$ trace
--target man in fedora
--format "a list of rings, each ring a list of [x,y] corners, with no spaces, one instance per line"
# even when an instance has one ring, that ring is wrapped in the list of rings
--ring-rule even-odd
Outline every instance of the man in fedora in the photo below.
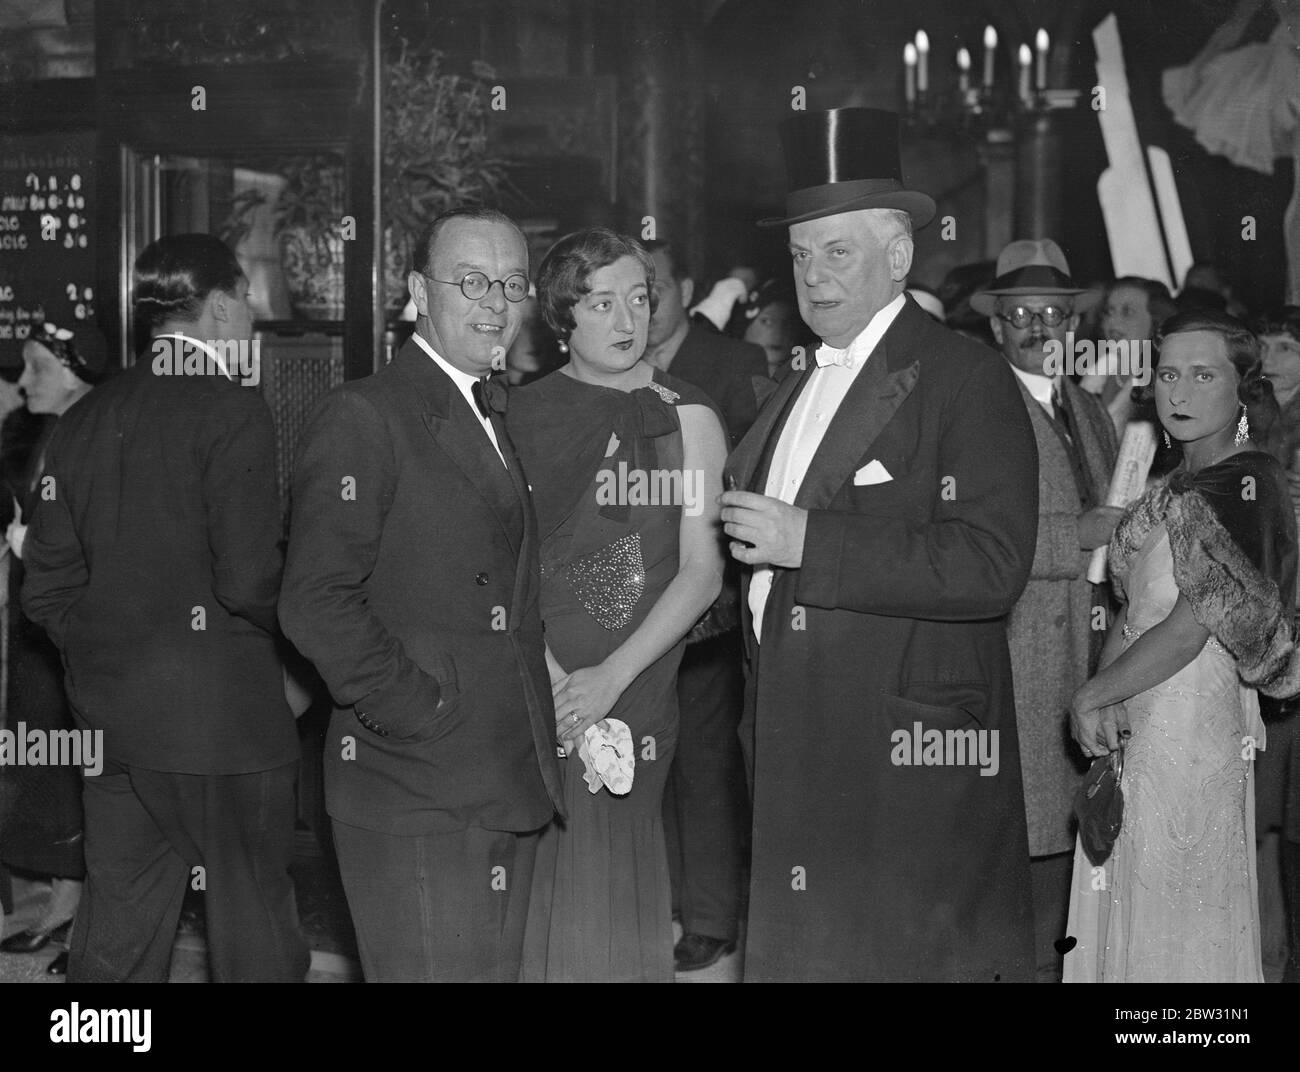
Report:
[[[913,254],[911,230],[933,219],[935,202],[901,183],[897,115],[853,108],[794,115],[782,128],[789,178],[785,217],[762,223],[788,227],[799,312],[823,342],[805,368],[798,360],[727,464],[736,489],[723,494],[723,517],[733,556],[752,567],[743,600],[749,678],[742,741],[747,748],[754,804],[751,894],[745,968],[746,980],[1029,980],[1033,974],[1033,942],[1024,807],[1004,619],[1024,587],[1034,553],[1037,487],[1034,435],[1014,377],[993,352],[940,326],[903,293]]]
[[[1066,714],[1071,697],[1092,672],[1101,632],[1094,628],[1094,607],[1106,607],[1104,598],[1086,578],[1091,549],[1108,543],[1122,510],[1103,505],[1117,454],[1115,428],[1100,398],[1085,391],[1063,373],[1065,353],[1080,315],[1096,303],[1100,294],[1075,285],[1061,250],[1050,240],[1013,241],[1000,253],[995,281],[971,298],[972,309],[989,317],[990,328],[1017,380],[1022,400],[1031,422],[1038,449],[1038,536],[1028,585],[1007,620],[1031,861],[1037,968],[1040,981],[1060,981],[1062,956],[1054,946],[1065,934],[1074,836],[1071,801],[1087,764],[1069,737]]]

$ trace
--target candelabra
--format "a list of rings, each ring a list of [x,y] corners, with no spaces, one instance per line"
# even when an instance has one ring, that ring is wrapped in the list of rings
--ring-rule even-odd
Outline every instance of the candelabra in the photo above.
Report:
[[[1039,29],[1033,50],[1025,43],[1018,48],[1015,81],[997,79],[998,34],[992,25],[985,28],[982,70],[978,84],[972,80],[972,54],[963,46],[956,54],[957,79],[955,87],[935,93],[930,80],[930,41],[924,29],[904,46],[904,124],[913,131],[928,132],[959,130],[1001,140],[1012,138],[1014,129],[1025,119],[1076,106],[1080,93],[1073,89],[1046,87],[1050,40],[1045,30]]]

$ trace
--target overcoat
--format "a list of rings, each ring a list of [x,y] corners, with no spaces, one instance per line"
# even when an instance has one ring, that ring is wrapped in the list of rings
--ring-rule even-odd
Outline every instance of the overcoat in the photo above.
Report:
[[[1074,846],[1073,795],[1088,765],[1069,733],[1068,708],[1071,698],[1091,673],[1094,625],[1099,622],[1104,632],[1104,619],[1096,619],[1094,607],[1106,605],[1087,578],[1091,552],[1079,548],[1077,518],[1083,507],[1076,477],[1064,442],[1044,408],[1018,383],[1033,426],[1039,457],[1039,517],[1037,542],[1029,582],[1008,619],[1008,640],[1012,661],[1030,851],[1031,857],[1070,851]],[[1115,427],[1099,398],[1065,379],[1062,383],[1062,403],[1069,417],[1089,505],[1103,504],[1117,453]]]
[[[776,570],[757,645],[746,600],[742,600],[749,677],[741,746],[746,747],[754,801],[751,891],[745,969],[746,980],[1029,980],[1034,966],[1026,832],[1005,617],[1024,588],[1033,556],[1037,515],[1037,461],[1033,433],[1013,375],[999,354],[942,328],[908,298],[834,415],[794,503],[809,511],[801,568]],[[814,366],[787,376],[727,465],[741,488],[763,491],[772,451],[795,398],[817,372]],[[876,460],[893,479],[867,484],[854,477]],[[945,743],[935,764],[936,750],[919,747],[936,732]]]

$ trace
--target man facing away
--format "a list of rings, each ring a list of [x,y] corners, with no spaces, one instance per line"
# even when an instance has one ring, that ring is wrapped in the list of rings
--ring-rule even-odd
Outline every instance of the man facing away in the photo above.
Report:
[[[911,228],[934,217],[934,202],[901,184],[897,115],[853,108],[795,115],[783,126],[790,190],[785,218],[768,223],[787,226],[800,314],[823,341],[811,368],[791,370],[727,465],[739,490],[723,492],[723,517],[733,556],[753,567],[743,603],[750,674],[745,717],[751,755],[754,825],[745,975],[747,980],[1028,980],[1033,975],[1031,911],[1024,810],[1004,618],[1024,587],[1034,552],[1037,482],[1034,436],[1013,375],[998,355],[943,328],[902,293],[912,260]]]
[[[1074,841],[1073,798],[1087,763],[1069,736],[1066,711],[1075,692],[1090,676],[1108,618],[1107,600],[1087,579],[1091,549],[1107,545],[1123,510],[1103,505],[1117,454],[1116,430],[1100,397],[1086,392],[1063,373],[1065,347],[1077,327],[1078,315],[1094,305],[1100,293],[1074,285],[1064,256],[1052,240],[1011,242],[999,257],[995,281],[971,298],[972,309],[990,316],[990,328],[1017,380],[1034,432],[1039,460],[1037,540],[1029,582],[1009,617],[1008,624],[1027,821],[1035,922],[1037,974],[1040,982],[1060,981],[1063,955],[1055,946],[1065,935]]]
[[[408,284],[418,315],[414,334],[385,369],[330,392],[305,431],[295,471],[290,543],[280,607],[286,633],[319,670],[337,704],[325,742],[326,804],[367,981],[516,981],[538,833],[553,817],[561,799],[552,701],[539,608],[538,534],[528,491],[489,380],[517,334],[528,289],[526,240],[512,220],[493,210],[461,209],[442,215],[420,236]]]
[[[62,416],[46,455],[47,486],[26,539],[24,608],[63,651],[68,699],[80,727],[103,732],[104,769],[83,781],[87,881],[72,933],[68,982],[165,981],[186,888],[204,889],[209,966],[213,981],[302,981],[310,959],[298,929],[290,876],[299,747],[275,649],[276,601],[281,570],[281,515],[274,468],[274,431],[269,410],[256,392],[238,384],[229,360],[252,335],[247,279],[231,251],[212,235],[164,236],[143,250],[135,265],[135,313],[154,335],[149,352],[123,375],[97,388]]]

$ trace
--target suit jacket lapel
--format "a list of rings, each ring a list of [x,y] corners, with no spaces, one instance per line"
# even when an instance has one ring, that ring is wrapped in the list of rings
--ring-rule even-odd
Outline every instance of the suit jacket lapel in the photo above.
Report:
[[[1062,433],[1040,404],[1028,390],[1023,381],[1017,376],[1016,381],[1026,405],[1037,443],[1040,462],[1040,477],[1054,486],[1071,502],[1077,501],[1078,495],[1075,478]],[[1058,464],[1051,464],[1049,459],[1057,459]]]
[[[457,467],[497,517],[513,551],[518,555],[520,542],[514,519],[519,500],[512,473],[505,467],[481,425],[467,405],[455,384],[415,342],[409,341],[393,361],[421,395],[425,409],[423,417],[427,429],[441,450]],[[501,424],[493,423],[505,454],[508,442]]]
[[[1080,398],[1084,391],[1070,380],[1062,380],[1062,403],[1068,411],[1075,434],[1076,444],[1085,473],[1090,484],[1091,500],[1094,504],[1104,504],[1109,488],[1109,476],[1115,460],[1111,459],[1104,431],[1098,429],[1093,414]]]
[[[838,408],[800,486],[794,505],[804,509],[821,509],[826,507],[867,456],[873,443],[915,386],[919,375],[919,363],[915,361],[900,368],[890,368],[889,343],[892,326],[877,345]]]
[[[524,520],[522,544],[516,549],[518,562],[511,610],[512,624],[516,623],[526,603],[525,597],[529,578],[530,563],[536,557],[537,531],[537,521],[528,486],[523,474],[522,466],[506,429],[506,422],[500,413],[492,412],[491,419],[497,438],[507,462],[507,473]]]

